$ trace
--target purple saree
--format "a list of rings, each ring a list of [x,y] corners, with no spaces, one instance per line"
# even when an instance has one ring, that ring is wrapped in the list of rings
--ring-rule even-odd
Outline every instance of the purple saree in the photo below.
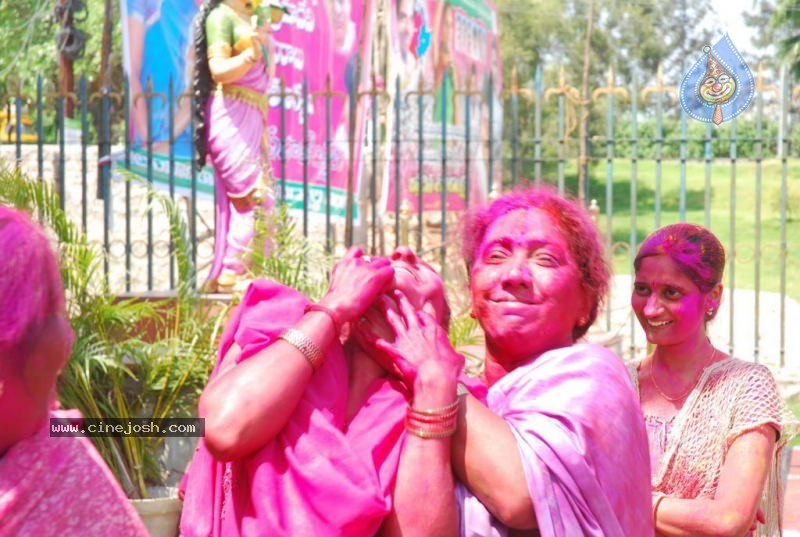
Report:
[[[534,361],[515,369],[489,388],[485,404],[507,422],[516,438],[540,534],[547,537],[598,536],[648,536],[654,534],[651,507],[648,443],[637,400],[625,368],[619,357],[602,347],[591,344],[581,344],[544,353]],[[456,491],[461,517],[460,535],[505,537],[509,530],[493,517],[479,501],[459,482]]]

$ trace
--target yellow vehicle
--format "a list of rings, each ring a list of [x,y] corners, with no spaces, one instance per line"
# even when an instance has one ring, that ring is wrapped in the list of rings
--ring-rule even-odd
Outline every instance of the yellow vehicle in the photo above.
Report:
[[[16,115],[13,111],[10,115],[7,111],[0,111],[0,143],[12,143],[16,142],[17,131],[16,124]],[[33,127],[33,123],[30,117],[27,113],[21,113],[21,142],[26,143],[34,143],[38,141],[38,137]]]

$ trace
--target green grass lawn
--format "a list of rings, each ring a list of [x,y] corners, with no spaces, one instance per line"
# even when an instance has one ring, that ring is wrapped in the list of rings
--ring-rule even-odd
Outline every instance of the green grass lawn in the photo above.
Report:
[[[781,189],[781,162],[775,159],[763,161],[759,189],[756,174],[756,163],[751,161],[737,161],[734,168],[729,160],[719,159],[710,166],[708,172],[708,196],[706,190],[706,165],[702,162],[687,162],[686,167],[685,220],[710,227],[725,245],[729,260],[723,285],[755,290],[757,280],[762,291],[780,291],[782,270],[780,197]],[[633,169],[630,161],[616,160],[611,166],[613,211],[611,221],[611,238],[616,273],[630,272],[631,221],[635,215],[637,244],[656,227],[679,221],[680,163],[676,161],[663,161],[659,170],[655,161],[640,161],[636,166],[636,208],[632,211],[631,180]],[[787,256],[784,269],[787,295],[800,301],[800,159],[789,160],[786,174],[789,192],[786,225]],[[606,205],[608,166],[603,162],[591,168],[589,189],[590,198],[596,199],[600,209],[598,224],[605,234],[609,231]],[[574,168],[567,171],[567,188],[573,190],[575,183]],[[757,263],[757,237],[760,232],[761,263]],[[757,199],[760,191],[761,216],[757,217]],[[656,202],[659,191],[661,211],[656,215]],[[657,173],[661,175],[660,190],[655,189]],[[730,247],[734,236],[735,248]]]
[[[800,400],[794,399],[796,400],[788,400],[787,403],[789,407],[794,413],[796,417],[800,420]],[[800,446],[800,435],[796,436],[790,445],[795,446]]]

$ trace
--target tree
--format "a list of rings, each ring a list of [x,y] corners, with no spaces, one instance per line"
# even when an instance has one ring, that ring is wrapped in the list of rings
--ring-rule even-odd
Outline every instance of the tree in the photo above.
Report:
[[[756,67],[759,63],[763,63],[767,67],[774,67],[774,55],[767,49],[777,40],[775,28],[770,24],[776,9],[775,0],[760,0],[754,3],[752,11],[743,14],[746,25],[754,30],[752,36],[752,42],[757,52],[747,51],[742,51],[746,61],[752,61],[751,67]]]
[[[591,102],[587,89],[605,86],[609,66],[614,69],[616,86],[629,86],[634,79],[640,87],[653,84],[657,66],[662,66],[666,85],[677,86],[686,68],[685,59],[696,59],[702,52],[702,46],[710,42],[711,30],[703,26],[704,20],[711,9],[710,0],[663,2],[655,0],[542,0],[521,2],[517,0],[498,0],[502,60],[508,77],[509,67],[516,67],[523,85],[532,79],[537,67],[542,69],[544,88],[559,87],[560,71],[564,69],[564,82],[574,88],[567,103],[565,131],[569,140],[577,135],[583,141],[601,133],[604,128],[605,101]],[[527,164],[532,162],[536,144],[528,143],[535,139],[533,105],[521,99],[518,120],[521,145],[518,150],[523,160],[523,178],[532,176]],[[554,98],[542,103],[542,137],[551,140],[559,137]],[[570,146],[564,156],[574,157],[591,153],[591,148]],[[555,158],[560,144],[545,144],[543,158]],[[511,124],[510,107],[506,106],[506,126]],[[586,38],[589,27],[591,31],[588,43]]]
[[[710,31],[701,28],[701,23],[711,9],[709,0],[666,2],[651,0],[624,1],[618,0],[596,0],[592,40],[591,72],[595,82],[602,83],[609,64],[627,82],[635,75],[639,80],[654,73],[657,65],[662,64],[665,74],[677,79],[680,74],[681,61],[695,51],[699,54],[710,38]],[[500,17],[501,51],[505,66],[516,66],[521,74],[533,74],[537,65],[564,65],[568,70],[567,78],[578,83],[581,79],[587,18],[588,0],[543,0],[539,1],[497,0]]]
[[[781,59],[787,62],[791,71],[794,76],[800,76],[800,0],[780,0],[772,17],[772,27],[776,29],[776,33],[779,37],[778,46],[778,54]]]
[[[0,2],[0,47],[0,80],[5,83],[2,92],[5,97],[15,92],[17,84],[22,83],[24,95],[32,100],[35,95],[36,76],[42,74],[46,92],[54,91],[58,77],[56,34],[60,28],[54,17],[55,0],[15,0]],[[103,22],[106,15],[104,0],[84,0],[85,9],[76,15],[74,25],[85,33],[86,40],[83,53],[74,63],[76,83],[82,73],[86,73],[91,89],[98,83]],[[117,16],[112,26],[112,72],[121,74],[121,31]]]

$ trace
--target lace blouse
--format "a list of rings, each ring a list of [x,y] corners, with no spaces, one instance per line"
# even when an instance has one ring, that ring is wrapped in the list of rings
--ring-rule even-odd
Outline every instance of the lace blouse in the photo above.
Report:
[[[783,448],[796,434],[800,425],[782,399],[773,376],[765,366],[729,357],[707,367],[677,414],[669,419],[651,416],[644,417],[649,440],[653,491],[680,498],[711,498],[715,494],[728,449],[738,437],[768,423],[776,430],[778,437],[768,479],[763,492],[761,506],[767,517],[767,524],[759,526],[757,535],[773,535],[777,529],[781,506],[780,464]],[[629,363],[629,372],[639,394],[638,369],[641,361]]]

